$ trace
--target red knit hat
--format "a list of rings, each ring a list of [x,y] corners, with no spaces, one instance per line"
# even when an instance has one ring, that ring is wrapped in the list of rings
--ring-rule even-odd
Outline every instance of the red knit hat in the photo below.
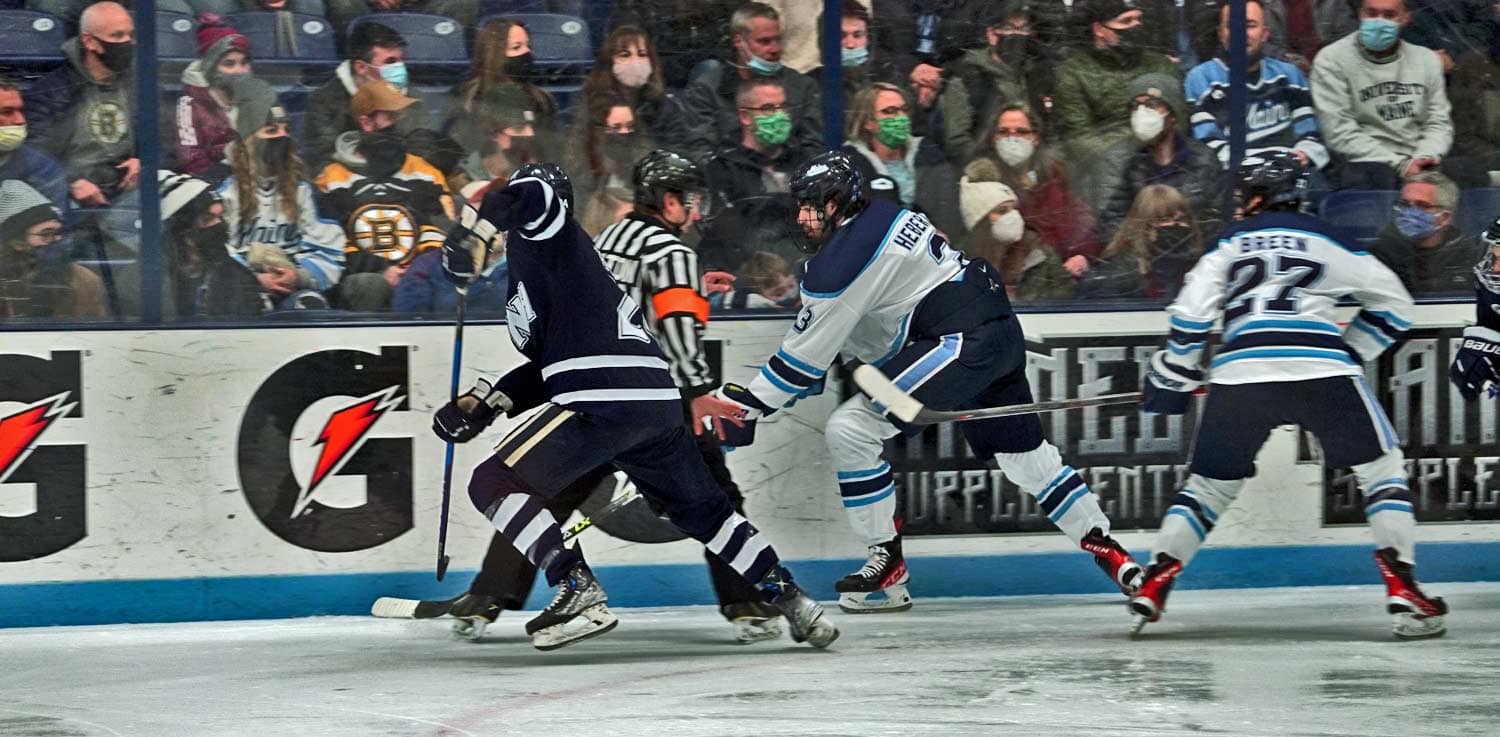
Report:
[[[203,55],[218,42],[227,37],[235,37],[230,43],[231,49],[249,53],[250,47],[248,40],[233,28],[225,24],[220,16],[212,13],[204,13],[198,18],[199,24],[199,29],[197,33],[197,45],[199,56]]]

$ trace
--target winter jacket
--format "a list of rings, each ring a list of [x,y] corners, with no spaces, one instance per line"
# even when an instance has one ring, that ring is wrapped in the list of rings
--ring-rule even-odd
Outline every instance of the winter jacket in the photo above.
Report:
[[[880,82],[893,84],[909,90],[909,77],[916,62],[909,57],[898,57],[894,59],[882,56],[876,59],[877,55],[872,48],[870,59],[864,64],[857,66],[844,66],[841,71],[844,107],[847,114],[853,98],[859,91],[874,83]],[[825,67],[817,66],[808,71],[806,75],[821,87],[824,85]]]
[[[358,129],[358,123],[350,108],[350,101],[357,88],[352,73],[352,62],[346,60],[335,69],[335,77],[308,95],[305,128],[301,150],[310,171],[320,171],[332,161],[337,137],[344,132]],[[408,107],[397,123],[397,130],[405,135],[419,129],[428,129],[426,105],[419,99]],[[412,89],[409,94],[420,98]]]
[[[415,259],[396,287],[392,303],[392,311],[401,313],[454,314],[457,308],[457,290],[443,273],[440,250],[423,252]],[[466,310],[469,315],[504,314],[508,284],[508,265],[502,260],[482,272],[469,286],[466,298]]]
[[[981,226],[963,236],[961,249],[968,257],[986,259],[1000,272],[1012,301],[1022,302],[1071,298],[1074,293],[1074,279],[1064,268],[1056,252],[1044,242],[1036,231],[1028,225],[1019,241],[1004,245],[997,243],[985,228],[986,221],[981,220]]]
[[[992,154],[987,156],[1000,174],[1000,180],[1012,189],[1019,199],[1018,208],[1028,226],[1035,229],[1043,241],[1053,248],[1064,262],[1078,254],[1094,259],[1101,249],[1101,239],[1093,212],[1073,190],[1067,165],[1052,147],[1043,147],[1034,154],[1030,166],[1019,169],[1009,166]]]
[[[990,132],[1000,109],[1010,103],[1026,103],[1038,114],[1046,117],[1053,91],[1053,69],[1043,60],[1038,47],[1017,64],[996,60],[989,48],[968,51],[961,60],[950,65],[951,73],[938,101],[945,123],[943,147],[951,161],[963,162],[974,154],[976,143]]]
[[[785,183],[801,160],[794,158],[789,149],[784,149],[774,160],[757,151],[736,147],[723,150],[708,160],[703,168],[713,203],[710,209],[712,221],[701,226],[704,232],[699,248],[700,263],[705,271],[735,271],[757,250],[770,251],[792,262],[801,258],[790,240],[791,201]]]
[[[958,178],[937,145],[929,139],[914,136],[908,143],[904,161],[915,177],[915,193],[899,192],[902,206],[922,212],[942,231],[950,233],[962,232],[963,225],[958,210]],[[843,148],[860,170],[866,183],[878,176],[889,177],[889,168],[864,141],[846,141]]]
[[[1068,159],[1075,162],[1090,162],[1111,146],[1130,135],[1129,121],[1131,108],[1128,90],[1132,80],[1146,73],[1160,73],[1178,77],[1177,66],[1164,55],[1147,51],[1128,61],[1112,50],[1092,48],[1068,58],[1059,69],[1055,97],[1055,116],[1058,135],[1063,142]]]
[[[68,252],[68,241],[63,239],[25,257],[6,245],[0,244],[0,323],[25,318],[76,318],[105,316],[103,280],[95,273],[71,261]]]
[[[1248,155],[1270,150],[1301,151],[1319,169],[1329,164],[1329,154],[1322,141],[1307,79],[1298,68],[1286,62],[1264,57],[1260,63],[1259,76],[1247,89],[1246,135]],[[1192,69],[1186,77],[1185,88],[1187,101],[1192,107],[1191,125],[1194,137],[1215,151],[1222,165],[1227,166],[1229,151],[1229,69],[1223,58],[1215,58]]]
[[[176,141],[176,170],[217,183],[229,175],[229,168],[225,160],[225,148],[239,138],[234,122],[234,109],[222,105],[204,76],[200,61],[194,61],[183,72],[183,94],[178,98],[175,117]]]
[[[132,120],[135,90],[133,75],[128,73],[105,83],[96,82],[84,68],[80,41],[75,38],[65,42],[62,48],[69,62],[36,81],[26,92],[28,128],[37,135],[33,143],[62,162],[68,183],[84,178],[95,184],[111,199],[119,195],[123,172],[116,166],[136,156]]]
[[[1441,158],[1447,154],[1453,141],[1453,127],[1441,64],[1434,51],[1401,41],[1397,52],[1387,59],[1376,60],[1362,51],[1355,32],[1327,46],[1314,61],[1311,92],[1322,132],[1332,152],[1348,161],[1384,163],[1400,171],[1411,158],[1426,157]]]
[[[742,134],[735,97],[742,80],[736,68],[727,61],[711,60],[703,63],[693,72],[691,81],[679,98],[688,114],[692,130],[687,144],[689,157],[698,158],[709,152],[740,145]],[[810,77],[790,69],[784,69],[774,76],[782,81],[793,128],[785,146],[802,160],[822,151],[822,119],[820,85]]]
[[[1095,200],[1099,209],[1099,224],[1104,233],[1115,233],[1124,221],[1140,191],[1152,183],[1172,186],[1186,197],[1203,232],[1217,233],[1222,224],[1220,219],[1229,179],[1223,175],[1216,155],[1204,144],[1176,133],[1174,158],[1166,167],[1158,166],[1147,148],[1133,140],[1121,142],[1102,156],[1103,171],[1120,171],[1111,186],[1106,179],[1098,182],[1099,188],[1092,190],[1103,197]]]
[[[1392,226],[1388,225],[1370,248],[1370,252],[1394,272],[1413,295],[1469,294],[1474,287],[1474,265],[1483,251],[1476,239],[1463,233],[1454,226],[1447,227],[1440,244],[1433,248],[1426,248],[1402,235]]]
[[[258,213],[248,222],[241,222],[238,189],[234,176],[221,183],[218,192],[224,204],[224,219],[229,229],[230,237],[227,248],[231,258],[250,267],[251,246],[262,245],[279,249],[295,266],[299,274],[299,287],[321,291],[329,289],[340,280],[344,267],[345,235],[338,223],[319,217],[314,200],[312,186],[306,182],[299,182],[297,193],[297,218],[294,222],[287,219],[275,190],[265,185],[257,186]]]
[[[62,167],[56,159],[31,144],[24,144],[9,155],[0,155],[0,181],[16,179],[24,182],[53,202],[66,219],[71,205],[68,181]]]

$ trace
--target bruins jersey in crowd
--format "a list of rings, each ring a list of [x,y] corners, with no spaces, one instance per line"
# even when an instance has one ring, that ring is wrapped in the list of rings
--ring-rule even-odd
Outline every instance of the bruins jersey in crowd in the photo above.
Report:
[[[342,225],[347,237],[347,273],[379,272],[391,265],[407,265],[421,250],[441,246],[447,227],[455,216],[454,203],[444,175],[421,157],[407,154],[400,168],[386,176],[378,176],[367,167],[355,167],[341,161],[328,164],[315,182],[321,194],[324,212]]]

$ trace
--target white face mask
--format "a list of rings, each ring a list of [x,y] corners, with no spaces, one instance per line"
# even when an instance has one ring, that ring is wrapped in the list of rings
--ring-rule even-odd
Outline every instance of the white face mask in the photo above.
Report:
[[[1131,116],[1130,123],[1131,129],[1136,138],[1143,143],[1151,141],[1161,134],[1165,127],[1165,115],[1149,107],[1142,105],[1136,107]]]
[[[1019,211],[1013,209],[991,222],[990,229],[994,238],[1001,244],[1010,244],[1021,240],[1024,228],[1024,221]]]
[[[632,89],[641,87],[649,81],[652,69],[649,59],[634,57],[624,61],[613,64],[613,71],[614,75],[621,85]]]
[[[1018,166],[1031,158],[1035,150],[1035,144],[1028,138],[1016,136],[1009,136],[996,139],[994,143],[995,150],[999,158],[1006,164],[1013,167]]]
[[[6,126],[0,126],[0,153],[10,153],[15,151],[27,139],[27,127],[24,123],[20,125]]]

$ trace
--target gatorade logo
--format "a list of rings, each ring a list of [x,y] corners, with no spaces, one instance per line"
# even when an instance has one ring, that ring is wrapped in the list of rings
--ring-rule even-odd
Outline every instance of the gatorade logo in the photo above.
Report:
[[[44,358],[27,355],[0,355],[0,562],[17,562],[45,557],[71,547],[86,537],[86,448],[83,444],[57,442],[58,425],[84,418],[80,352],[57,351]]]

